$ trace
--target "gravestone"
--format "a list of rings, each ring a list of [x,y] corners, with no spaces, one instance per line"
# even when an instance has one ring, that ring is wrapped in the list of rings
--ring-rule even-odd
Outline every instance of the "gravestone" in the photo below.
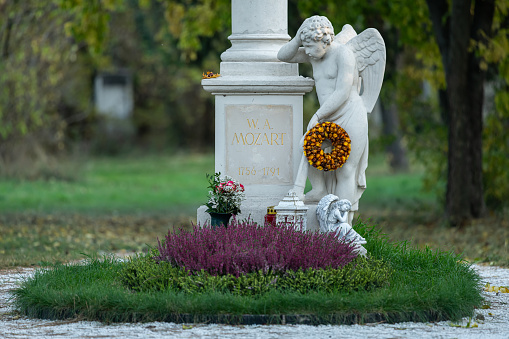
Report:
[[[133,97],[133,89],[131,77],[128,72],[117,72],[115,73],[101,73],[96,76],[94,86],[95,105],[99,113],[111,117],[119,119],[128,119],[132,112],[134,106]]]
[[[132,121],[132,113],[134,108],[133,89],[132,78],[129,72],[125,71],[119,71],[115,72],[104,72],[100,73],[95,77],[94,84],[94,96],[95,106],[98,113],[102,118],[103,122],[101,128],[106,137],[128,137],[134,134],[134,127]]]
[[[292,187],[295,181],[302,152],[299,142],[303,133],[303,95],[313,89],[314,80],[299,76],[297,64],[281,62],[277,57],[278,50],[290,40],[287,28],[287,0],[232,0],[232,35],[228,38],[233,46],[221,55],[220,77],[202,80],[203,88],[215,96],[215,171],[233,177],[245,186],[246,199],[241,206],[242,213],[237,217],[243,219],[249,217],[261,225],[268,206],[277,205]],[[196,216],[201,225],[209,219],[205,206],[201,206]]]

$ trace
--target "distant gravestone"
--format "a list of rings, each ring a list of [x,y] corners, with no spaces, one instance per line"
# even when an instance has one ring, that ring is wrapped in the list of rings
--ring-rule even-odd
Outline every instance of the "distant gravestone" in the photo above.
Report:
[[[302,152],[299,142],[302,136],[303,118],[303,95],[312,90],[314,83],[312,79],[299,76],[297,64],[281,62],[277,57],[278,50],[290,40],[287,29],[287,0],[264,0],[252,1],[232,0],[232,34],[229,38],[233,46],[221,55],[220,77],[212,79],[205,79],[201,82],[205,90],[215,95],[215,171],[235,178],[246,187],[246,198],[241,207],[242,213],[239,218],[250,217],[262,225],[268,206],[277,205],[292,187],[295,181]],[[204,205],[198,209],[197,218],[202,225],[209,218]]]
[[[132,134],[133,126],[131,119],[134,106],[132,78],[128,71],[121,71],[113,73],[100,73],[95,77],[94,86],[94,90],[95,106],[98,114],[102,116],[105,123],[106,134]]]
[[[98,112],[108,116],[120,119],[128,119],[132,112],[134,106],[133,97],[133,89],[130,75],[126,72],[121,72],[119,73],[101,73],[96,76],[95,81],[95,87],[94,91],[96,108]]]

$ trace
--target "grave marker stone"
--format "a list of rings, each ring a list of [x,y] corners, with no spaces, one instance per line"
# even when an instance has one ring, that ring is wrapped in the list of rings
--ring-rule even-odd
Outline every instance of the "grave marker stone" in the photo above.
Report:
[[[246,200],[242,203],[240,219],[250,217],[261,225],[268,206],[277,205],[292,187],[295,180],[302,152],[299,142],[303,133],[303,95],[313,89],[314,80],[299,76],[297,64],[281,62],[277,57],[278,50],[290,40],[287,28],[287,0],[232,0],[232,34],[229,38],[233,46],[221,55],[220,77],[201,81],[205,90],[215,95],[215,171],[233,177],[246,186]],[[205,205],[198,209],[197,221],[202,224],[209,219]]]
[[[117,140],[124,140],[131,137],[134,133],[134,126],[132,120],[132,114],[134,107],[134,101],[132,77],[129,72],[123,70],[115,72],[106,72],[100,73],[95,77],[94,86],[94,99],[97,112],[102,118],[102,123],[100,127],[100,131],[105,137]]]

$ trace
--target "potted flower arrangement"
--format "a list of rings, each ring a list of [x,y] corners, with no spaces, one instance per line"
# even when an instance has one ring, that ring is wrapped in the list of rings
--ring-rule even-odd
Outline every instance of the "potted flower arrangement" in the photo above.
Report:
[[[209,184],[209,199],[206,205],[209,208],[205,211],[211,215],[211,224],[214,228],[222,224],[226,227],[232,215],[235,215],[241,212],[240,208],[241,202],[245,199],[244,186],[229,176],[224,176],[222,179],[220,173],[216,173],[213,175],[206,174]]]

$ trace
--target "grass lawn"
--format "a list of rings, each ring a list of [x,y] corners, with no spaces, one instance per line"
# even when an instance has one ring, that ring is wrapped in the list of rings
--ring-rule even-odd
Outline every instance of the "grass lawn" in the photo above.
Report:
[[[75,179],[71,181],[53,180],[26,181],[0,178],[0,267],[35,265],[72,260],[85,257],[80,253],[95,253],[125,251],[129,252],[146,250],[171,227],[189,227],[196,216],[196,208],[205,202],[207,194],[205,174],[214,172],[213,154],[173,155],[149,155],[91,158],[79,166],[73,165],[68,176]],[[442,221],[442,212],[433,194],[422,192],[422,170],[403,174],[391,174],[382,155],[370,156],[370,163],[367,173],[367,188],[360,202],[360,217],[380,226],[395,241],[410,240],[421,248],[427,245],[445,250],[453,249],[457,253],[463,253],[468,259],[486,261],[504,265],[509,263],[509,218],[493,216],[476,221],[463,229],[445,227]]]
[[[150,156],[131,157],[96,158],[88,160],[80,170],[80,174],[72,181],[42,180],[28,181],[0,179],[0,213],[64,214],[105,215],[111,214],[130,215],[158,214],[189,215],[194,212],[200,203],[206,200],[207,184],[205,173],[212,173],[214,169],[213,155],[167,156],[148,155]]]
[[[197,207],[207,199],[207,182],[205,174],[214,172],[214,162],[213,155],[195,155],[170,156],[166,155],[151,155],[136,157],[93,158],[86,162],[72,181],[45,180],[27,181],[0,178],[0,214],[37,214],[46,215],[50,214],[115,215],[148,215],[161,214],[194,215]],[[390,174],[382,156],[374,156],[367,171],[368,188],[363,195],[361,202],[368,209],[412,208],[420,204],[434,205],[435,201],[433,194],[422,192],[422,173],[417,172],[394,175]]]

